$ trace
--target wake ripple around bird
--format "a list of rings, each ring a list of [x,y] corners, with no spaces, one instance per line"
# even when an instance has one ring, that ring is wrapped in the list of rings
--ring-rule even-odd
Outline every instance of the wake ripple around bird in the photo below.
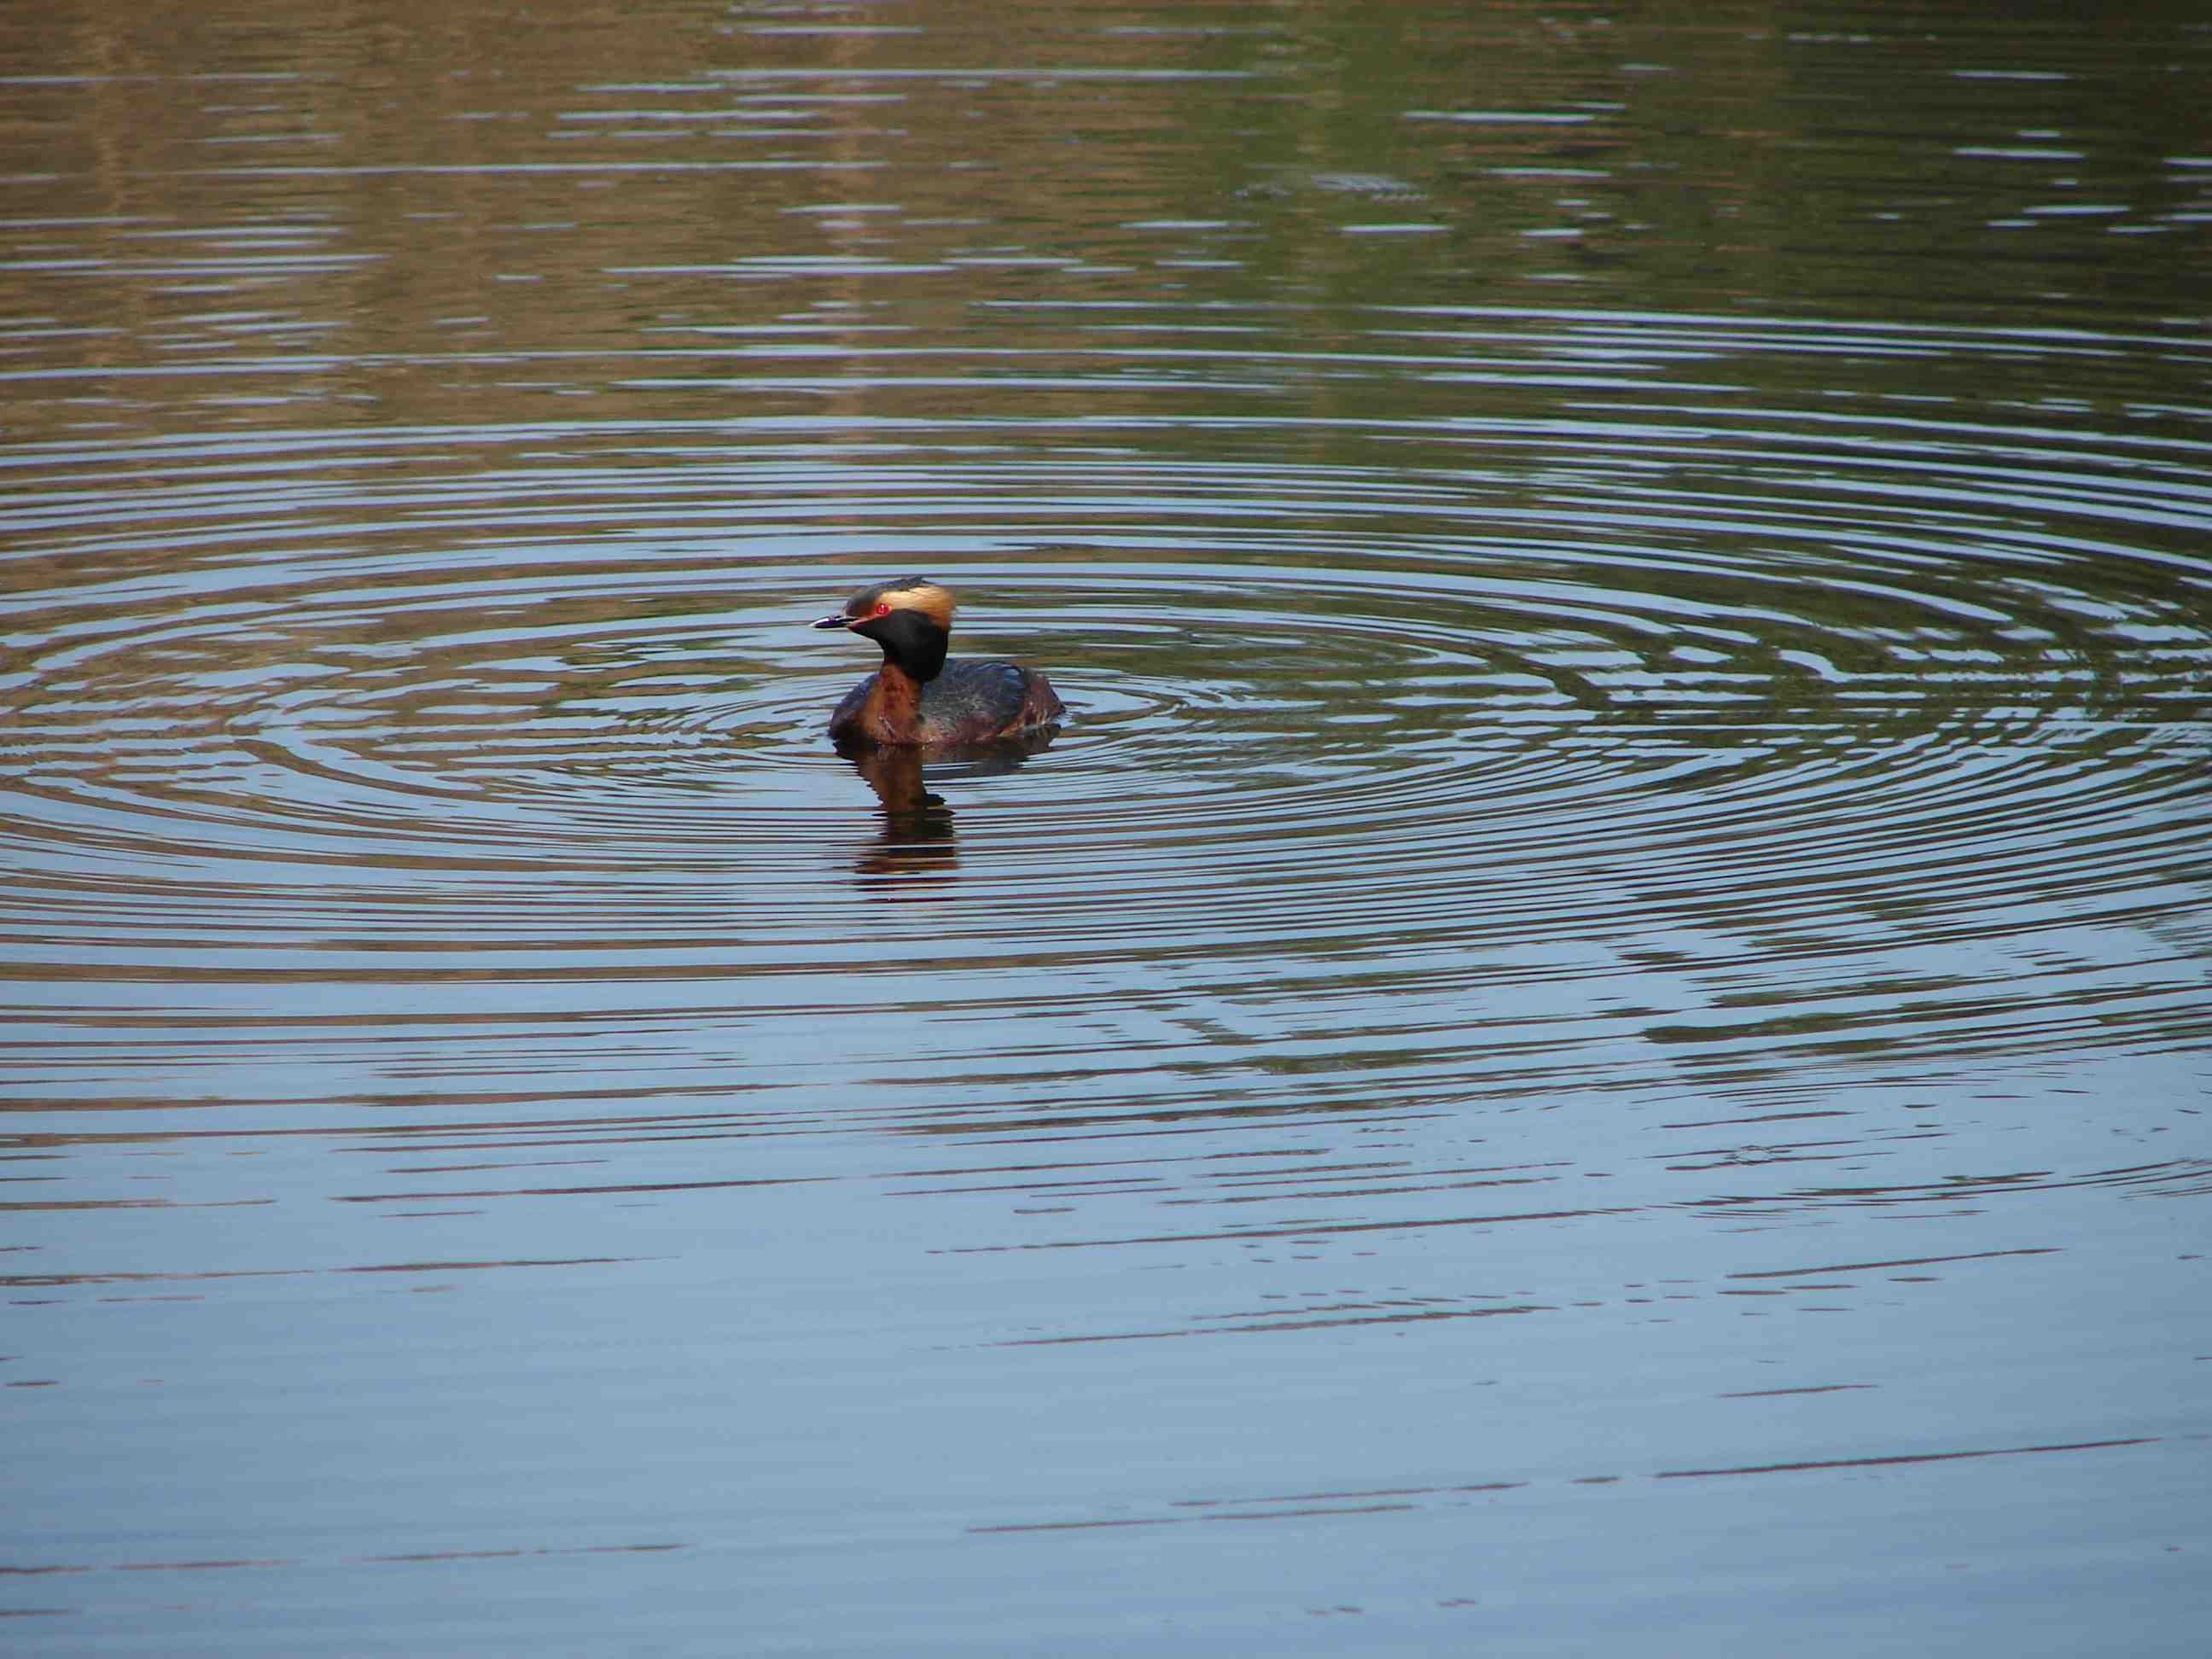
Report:
[[[1316,422],[1340,460],[1183,463],[1109,432],[1018,452],[951,421],[836,443],[728,423],[243,436],[50,449],[12,566],[5,836],[17,951],[137,975],[289,973],[511,973],[520,951],[553,973],[684,975],[732,957],[757,974],[875,972],[911,949],[1138,979],[1146,963],[1307,977],[1320,994],[1356,994],[1362,973],[1449,980],[1480,953],[1613,951],[1625,965],[1692,960],[1758,1001],[1786,955],[1799,1018],[1917,994],[1892,945],[1949,947],[1933,975],[1950,1000],[2064,994],[2067,1029],[2110,1040],[2185,1017],[2169,996],[2142,997],[2092,933],[2149,915],[2179,955],[2204,943],[2177,899],[2206,883],[2205,703],[2212,678],[2203,450],[2166,434],[2091,443],[2071,428],[1948,430],[1920,416],[1783,424],[1677,404],[1639,421],[1419,422],[1417,466],[1390,422]],[[966,595],[957,650],[1016,653],[1048,669],[1075,714],[1053,746],[1023,766],[931,765],[921,820],[828,750],[822,718],[867,662],[802,624],[860,580],[915,570]],[[824,904],[872,902],[867,927],[823,927]]]

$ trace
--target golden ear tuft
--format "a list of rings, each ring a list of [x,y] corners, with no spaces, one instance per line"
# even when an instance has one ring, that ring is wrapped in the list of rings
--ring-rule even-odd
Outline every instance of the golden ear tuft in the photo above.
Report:
[[[926,579],[915,578],[894,585],[886,585],[877,595],[878,601],[896,609],[914,610],[929,617],[939,629],[950,629],[955,606],[954,596],[950,590]]]

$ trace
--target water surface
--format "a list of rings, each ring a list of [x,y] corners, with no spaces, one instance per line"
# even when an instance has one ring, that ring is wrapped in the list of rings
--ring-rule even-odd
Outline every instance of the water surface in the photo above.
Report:
[[[0,842],[9,1490],[0,1607],[41,1653],[1644,1651],[2195,1653],[2205,1620],[2212,901],[2212,334],[2206,314],[2212,30],[2182,7],[2095,25],[1954,9],[1068,6],[1018,18],[922,0],[911,6],[456,9],[384,20],[281,5],[165,15],[39,3],[0,25]],[[1073,716],[1037,755],[856,767],[820,731],[866,653],[804,626],[864,581],[916,571],[961,592],[960,647],[1047,667]]]

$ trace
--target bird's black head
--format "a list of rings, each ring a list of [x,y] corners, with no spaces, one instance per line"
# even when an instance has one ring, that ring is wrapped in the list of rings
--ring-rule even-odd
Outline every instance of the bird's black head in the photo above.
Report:
[[[955,601],[950,591],[923,577],[908,577],[875,584],[856,592],[840,611],[811,624],[816,629],[841,629],[868,637],[881,645],[886,662],[895,665],[919,682],[934,679],[941,671],[947,650]]]

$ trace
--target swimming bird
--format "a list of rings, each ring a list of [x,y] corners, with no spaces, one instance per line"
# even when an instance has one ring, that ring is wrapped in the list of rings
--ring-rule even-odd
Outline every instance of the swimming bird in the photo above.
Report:
[[[840,611],[811,624],[816,629],[842,629],[872,640],[884,650],[883,665],[842,698],[831,716],[828,732],[841,745],[921,746],[973,745],[1024,737],[1049,728],[1066,711],[1045,676],[1010,661],[946,658],[955,604],[951,592],[926,577],[908,577],[875,583],[854,593]]]

